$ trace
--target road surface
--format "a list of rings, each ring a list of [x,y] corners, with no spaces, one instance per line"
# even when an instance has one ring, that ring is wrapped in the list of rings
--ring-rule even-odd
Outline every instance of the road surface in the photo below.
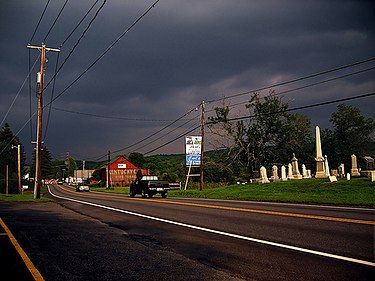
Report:
[[[58,231],[53,233],[57,241],[41,251],[51,251],[62,255],[55,266],[60,267],[54,271],[44,264],[39,270],[49,278],[53,272],[61,279],[73,279],[80,280],[95,268],[95,264],[87,264],[88,256],[96,255],[94,260],[103,261],[108,266],[99,267],[97,274],[92,275],[91,279],[110,280],[114,278],[124,279],[212,280],[242,279],[247,280],[371,280],[374,275],[374,241],[375,211],[370,209],[344,208],[317,206],[214,200],[159,198],[146,199],[103,193],[79,193],[69,186],[50,186],[50,194],[63,209],[79,213],[83,228],[67,234],[65,229],[61,233],[68,241],[71,234],[75,237],[71,252],[58,249],[61,238]],[[59,264],[65,260],[70,259],[71,270]],[[75,225],[71,229],[79,228],[80,223],[75,220]],[[111,275],[107,267],[113,267],[115,272]],[[68,215],[62,215],[58,220],[66,220]],[[66,241],[62,238],[61,246],[67,247]]]

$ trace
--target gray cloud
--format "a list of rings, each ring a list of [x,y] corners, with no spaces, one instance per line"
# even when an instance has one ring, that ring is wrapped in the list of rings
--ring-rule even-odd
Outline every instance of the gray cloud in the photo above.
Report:
[[[101,114],[168,119],[176,118],[201,101],[252,89],[283,80],[304,75],[364,58],[373,56],[374,36],[374,4],[370,1],[229,1],[220,0],[194,1],[162,1],[92,69],[75,85],[55,102],[56,107]],[[150,123],[111,121],[53,111],[48,137],[48,144],[56,154],[69,150],[84,154],[100,154],[110,148],[125,146],[159,128],[161,123]],[[28,58],[26,46],[44,5],[44,1],[3,1],[0,5],[0,35],[2,39],[0,70],[2,90],[0,94],[0,113],[5,113],[14,95],[27,73]],[[152,1],[107,1],[106,6],[59,75],[56,84],[56,95],[88,66]],[[374,89],[373,71],[363,75],[309,89],[286,97],[295,105],[367,92]],[[94,1],[71,1],[68,5],[46,43],[56,48]],[[8,119],[15,132],[28,116],[28,91],[23,91]],[[52,1],[33,43],[39,44],[62,4],[58,1]],[[305,112],[312,116],[313,122],[328,126],[328,118],[335,106]],[[373,98],[355,102],[368,115],[375,116],[371,107],[374,103]],[[47,80],[52,77],[56,56],[50,52],[47,68]],[[62,49],[62,60],[78,38],[76,34]],[[183,152],[182,145],[172,145],[160,152]],[[21,132],[21,139],[28,142],[28,130]],[[50,99],[50,88],[45,94],[45,101]],[[32,56],[36,59],[37,53],[33,51]]]

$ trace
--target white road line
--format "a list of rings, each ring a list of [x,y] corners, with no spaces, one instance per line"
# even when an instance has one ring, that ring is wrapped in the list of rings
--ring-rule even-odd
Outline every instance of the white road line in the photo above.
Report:
[[[302,252],[320,256],[322,256],[354,263],[375,267],[375,263],[373,262],[357,259],[338,255],[317,251],[299,247],[278,243],[244,236],[203,227],[178,222],[160,218],[129,211],[121,209],[106,206],[89,202],[78,200],[71,198],[56,195],[51,191],[48,185],[48,190],[51,195],[57,198],[92,206],[123,213],[135,216],[149,219],[170,224],[185,227],[192,229],[198,230],[230,237],[249,241],[253,242],[287,249]]]
[[[371,208],[351,207],[338,206],[320,205],[311,204],[289,203],[276,202],[260,201],[250,201],[240,200],[220,199],[198,198],[185,198],[169,196],[169,198],[172,198],[178,200],[190,200],[195,201],[193,200],[200,201],[213,201],[230,203],[232,202],[239,203],[265,205],[293,206],[302,207],[311,207],[323,209],[330,209],[345,210],[366,211],[375,212],[375,209]]]

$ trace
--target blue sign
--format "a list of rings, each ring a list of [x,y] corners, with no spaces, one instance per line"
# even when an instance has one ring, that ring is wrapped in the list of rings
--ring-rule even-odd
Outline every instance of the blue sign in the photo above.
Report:
[[[189,154],[188,156],[187,154],[185,158],[186,162],[186,166],[200,166],[201,162],[201,155],[197,155]]]

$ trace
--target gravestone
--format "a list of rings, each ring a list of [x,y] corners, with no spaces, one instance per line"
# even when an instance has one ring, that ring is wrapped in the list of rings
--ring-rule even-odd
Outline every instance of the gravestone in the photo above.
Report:
[[[288,180],[293,179],[294,179],[292,168],[292,164],[290,162],[288,165],[288,174],[287,179],[290,179]]]
[[[302,164],[302,174],[303,178],[308,178],[307,170],[305,164]]]
[[[298,166],[298,160],[293,152],[292,165],[292,170],[294,179],[302,179],[302,175],[300,173]]]
[[[272,172],[271,181],[279,181],[278,173],[278,169],[276,165],[273,165],[272,168]]]
[[[331,169],[331,175],[338,177],[339,175],[338,169]]]
[[[346,176],[347,180],[349,181],[351,178],[350,173],[347,173]]]
[[[338,168],[338,173],[341,178],[344,178],[345,176],[345,166],[342,162]]]
[[[281,181],[287,181],[286,170],[285,166],[283,165],[281,168]]]
[[[363,157],[363,158],[365,162],[365,169],[366,171],[370,171],[375,170],[374,158],[373,158],[369,156],[367,156]]]
[[[268,180],[266,168],[263,165],[260,169],[260,180],[259,182],[263,184],[264,183],[269,183],[270,181]]]
[[[320,129],[317,125],[316,128],[316,159],[315,157],[316,163],[316,171],[315,178],[325,178],[327,177],[325,171],[324,159],[322,153],[321,142],[320,133]]]
[[[351,176],[354,177],[360,176],[360,174],[358,170],[357,163],[357,159],[356,155],[352,154],[354,155],[351,155],[351,166],[352,164],[351,171]]]
[[[328,161],[327,155],[325,155],[324,159],[325,169],[326,177],[330,177],[330,173]]]
[[[309,169],[307,170],[308,178],[312,178],[312,176],[311,169]]]

